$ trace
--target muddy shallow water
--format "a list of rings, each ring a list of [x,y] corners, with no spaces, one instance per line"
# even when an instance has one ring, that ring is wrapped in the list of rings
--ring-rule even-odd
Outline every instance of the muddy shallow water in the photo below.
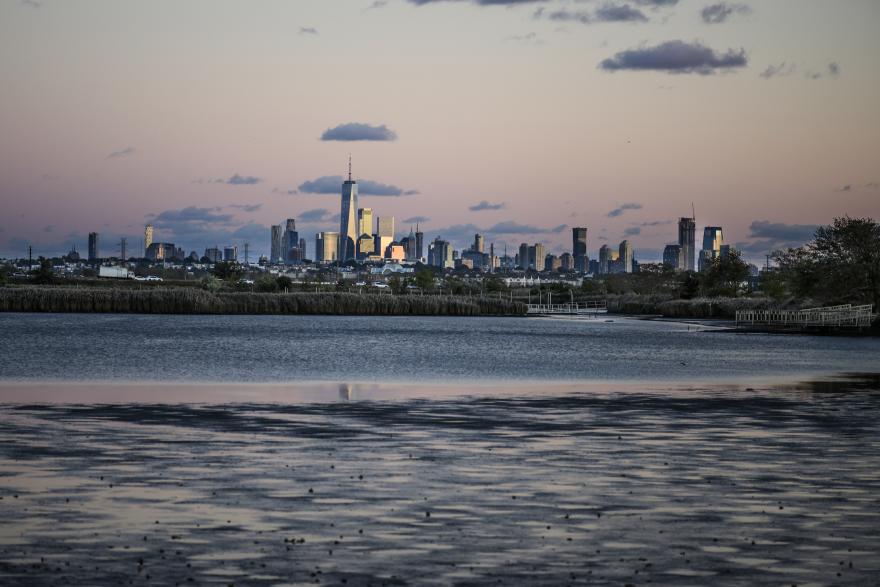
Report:
[[[561,391],[387,399],[359,399],[358,390],[342,385],[331,401],[296,403],[157,404],[127,403],[78,405],[6,403],[0,406],[0,585],[84,584],[389,585],[603,585],[872,585],[880,583],[880,389],[876,378],[753,389],[731,386],[684,390]]]

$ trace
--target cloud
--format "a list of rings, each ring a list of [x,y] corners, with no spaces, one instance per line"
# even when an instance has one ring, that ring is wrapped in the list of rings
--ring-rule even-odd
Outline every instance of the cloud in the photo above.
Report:
[[[558,233],[563,231],[568,226],[563,224],[550,228],[544,228],[533,225],[521,224],[514,221],[503,221],[485,229],[483,232],[499,235],[506,234],[514,234],[518,235],[533,234]]]
[[[317,29],[312,27],[301,27],[303,26],[299,27],[299,34],[302,35],[317,35],[318,33]]]
[[[791,241],[806,242],[812,239],[819,225],[775,223],[761,220],[755,220],[749,226],[751,238],[760,238],[785,241]]]
[[[835,190],[837,192],[848,192],[853,191],[853,187],[851,184],[847,184]]]
[[[420,192],[416,190],[405,190],[394,185],[377,182],[369,180],[357,180],[359,195],[370,196],[391,196],[396,197],[403,196],[416,195]],[[342,185],[344,181],[343,176],[324,176],[304,182],[298,186],[298,190],[303,193],[314,194],[340,194]]]
[[[381,8],[387,5],[387,0],[374,0],[374,2],[368,6],[365,10],[368,10]]]
[[[185,208],[176,210],[168,210],[152,215],[151,223],[157,228],[170,228],[184,224],[227,224],[233,222],[233,216],[229,214],[222,214],[218,212],[219,207],[200,207],[190,206]]]
[[[504,38],[507,41],[529,45],[540,45],[545,44],[543,40],[537,37],[537,33],[533,32],[523,34],[519,35],[512,35]]]
[[[546,18],[553,21],[562,22],[577,22],[583,24],[588,24],[608,22],[645,22],[649,20],[642,11],[627,4],[620,4],[606,3],[591,12],[587,10],[571,10],[561,9],[549,11],[542,7],[536,10],[534,14],[535,18]]]
[[[43,228],[43,230],[44,232],[49,233],[53,232],[55,228],[55,225],[48,225]]]
[[[406,0],[410,3],[419,6],[444,2],[469,2],[469,3],[481,6],[512,6],[545,2],[548,0]]]
[[[828,77],[835,79],[838,78],[841,72],[841,66],[836,62],[830,62],[826,67],[825,71],[819,72],[812,70],[805,72],[805,77],[812,80],[822,79]]]
[[[500,210],[506,208],[506,202],[493,203],[483,200],[476,204],[469,206],[468,210],[474,211]]]
[[[641,227],[637,226],[632,226],[634,227],[629,227],[624,230],[624,235],[627,236],[632,236],[639,235],[641,232]]]
[[[28,7],[33,8],[42,8],[42,3],[36,0],[19,0],[19,5]]]
[[[246,212],[252,213],[257,211],[261,209],[262,203],[256,204],[232,204],[228,206],[229,208],[240,209]]]
[[[404,219],[400,222],[407,224],[420,224],[425,223],[430,221],[430,218],[425,216],[412,216],[412,217]]]
[[[731,16],[735,14],[745,15],[750,13],[751,9],[748,5],[724,2],[720,2],[715,4],[705,6],[700,13],[703,22],[709,24],[719,24],[725,22]]]
[[[396,133],[385,125],[375,126],[362,123],[345,123],[332,128],[325,130],[321,137],[321,141],[395,141],[398,137]]]
[[[630,210],[635,210],[642,209],[642,205],[638,203],[625,203],[612,210],[606,214],[607,217],[612,218],[621,216],[625,211]]]
[[[131,147],[126,147],[126,148],[112,152],[106,158],[112,159],[121,158],[129,156],[135,153],[135,148]]]
[[[672,224],[674,222],[671,220],[661,220],[657,221],[640,222],[637,226],[644,227],[653,227]]]
[[[312,209],[304,211],[297,216],[297,219],[304,223],[319,222],[324,221],[330,213],[329,210],[322,208]]]
[[[880,183],[876,182],[867,182],[864,187],[870,189],[876,189],[880,188]]]
[[[747,65],[747,58],[744,49],[729,49],[725,54],[718,53],[697,41],[690,43],[679,40],[671,40],[652,47],[641,47],[618,52],[613,57],[603,60],[599,65],[600,69],[611,72],[623,70],[642,71],[660,71],[672,74],[693,73],[704,75],[712,74],[720,70],[729,70]]]
[[[242,176],[236,173],[224,182],[229,185],[254,185],[260,183],[263,179],[258,177],[252,176]]]
[[[761,78],[768,79],[776,77],[785,77],[790,75],[796,71],[796,64],[783,61],[778,65],[769,65],[763,72],[759,74]]]

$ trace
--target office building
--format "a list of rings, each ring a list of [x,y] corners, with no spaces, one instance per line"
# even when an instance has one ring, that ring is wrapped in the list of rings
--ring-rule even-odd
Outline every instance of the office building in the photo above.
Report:
[[[237,262],[237,246],[229,246],[224,248],[223,253],[223,257],[224,261],[229,262]]]
[[[519,247],[518,262],[520,268],[527,271],[530,267],[529,250],[529,245],[526,243],[522,243]]]
[[[572,230],[572,243],[573,241],[572,255],[574,259],[574,267],[576,271],[586,273],[588,268],[587,239],[587,227],[574,227]]]
[[[564,271],[570,271],[574,270],[574,256],[570,253],[566,252],[559,256],[560,265],[560,269]]]
[[[177,254],[178,250],[173,243],[162,243],[152,242],[145,252],[145,256],[148,260],[156,262],[170,260],[174,258]],[[181,256],[183,255],[182,248],[181,250]]]
[[[444,268],[453,268],[455,262],[453,249],[450,243],[438,237],[430,245],[428,251],[428,264],[434,266]]]
[[[479,234],[475,234],[474,241],[473,245],[471,250],[478,253],[484,253],[484,239],[483,235]]]
[[[284,231],[282,225],[273,225],[271,228],[271,232],[270,261],[273,263],[280,263],[284,261],[283,245],[284,241]]]
[[[359,238],[357,243],[358,259],[364,259],[369,256],[374,254],[377,251],[375,250],[376,242],[374,236],[369,234],[362,234]]]
[[[544,266],[546,271],[558,271],[561,267],[561,259],[555,255],[551,254],[547,254],[545,258]]]
[[[699,263],[699,270],[703,270],[711,266],[715,259],[720,257],[722,244],[723,246],[722,227],[708,226],[704,228],[703,241],[703,245],[700,252]]]
[[[613,259],[612,250],[607,244],[603,244],[599,250],[599,274],[608,274],[610,271],[610,264]]]
[[[373,213],[372,208],[358,208],[358,235],[360,236],[366,234],[373,235]]]
[[[665,246],[663,254],[663,264],[674,270],[679,270],[682,266],[682,249],[680,245],[672,244]]]
[[[328,232],[321,232],[316,234],[315,255],[315,261],[321,263],[332,263],[339,260],[338,249],[340,237],[339,233],[326,231]]]
[[[98,233],[94,232],[90,232],[88,235],[88,261],[95,261],[99,259],[99,237]]]
[[[415,233],[416,245],[416,259],[422,259],[424,256],[424,246],[423,248],[424,240],[424,233],[420,231],[418,222],[417,224]]]
[[[530,256],[529,260],[532,267],[538,272],[544,271],[546,254],[544,245],[540,243],[537,243],[529,248]]]
[[[150,246],[153,242],[154,233],[154,229],[152,224],[146,224],[144,231],[144,256],[146,256],[146,251]]]
[[[294,248],[298,248],[299,236],[296,226],[295,219],[290,218],[286,220],[284,234],[282,240],[282,246],[283,262],[288,263],[292,261],[292,251]]]
[[[352,178],[351,167],[351,158],[349,157],[348,179],[342,184],[339,240],[338,247],[338,256],[341,261],[356,258],[356,243],[359,237],[358,214],[358,185]]]
[[[206,248],[204,256],[207,258],[209,263],[218,263],[222,258],[222,253],[218,247],[213,247],[211,248]]]
[[[307,258],[307,254],[306,239],[304,238],[300,238],[299,241],[299,247],[302,260]]]
[[[619,258],[622,268],[622,272],[627,273],[633,273],[633,249],[632,244],[627,240],[623,240],[619,246]]]
[[[687,218],[681,217],[678,223],[678,244],[681,248],[682,252],[682,261],[680,266],[683,270],[694,271],[696,262],[695,253],[695,236],[696,226],[694,218]]]

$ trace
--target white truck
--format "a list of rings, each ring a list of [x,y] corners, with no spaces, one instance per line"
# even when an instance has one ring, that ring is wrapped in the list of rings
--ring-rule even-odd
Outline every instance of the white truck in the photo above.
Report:
[[[120,266],[101,266],[99,269],[99,277],[104,278],[129,279],[135,276],[128,268]]]

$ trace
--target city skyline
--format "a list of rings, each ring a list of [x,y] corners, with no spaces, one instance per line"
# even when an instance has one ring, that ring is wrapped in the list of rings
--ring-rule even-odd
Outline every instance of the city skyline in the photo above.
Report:
[[[270,228],[284,218],[297,218],[300,234],[339,230],[335,201],[350,152],[359,171],[359,205],[397,219],[397,237],[418,223],[429,241],[439,236],[463,250],[477,232],[498,246],[540,241],[550,251],[569,251],[572,226],[589,228],[589,257],[596,258],[600,245],[631,241],[637,259],[660,260],[666,245],[676,243],[675,224],[695,202],[697,226],[724,226],[726,241],[757,262],[771,249],[808,241],[814,227],[840,215],[877,216],[880,133],[880,76],[872,62],[880,43],[868,30],[880,12],[872,2],[751,2],[746,9],[703,18],[708,2],[635,3],[628,20],[611,21],[596,2],[503,2],[508,8],[477,2],[338,2],[268,2],[258,10],[238,1],[194,2],[176,12],[174,26],[166,26],[164,4],[87,0],[81,3],[7,1],[0,4],[0,67],[9,81],[0,105],[0,200],[0,256],[23,256],[29,243],[38,254],[61,255],[74,246],[85,251],[88,233],[100,232],[102,249],[124,237],[135,251],[145,223],[154,224],[156,242],[176,242],[189,250],[249,242],[255,252],[270,254]],[[234,55],[222,42],[231,33],[241,41]],[[166,29],[161,44],[151,32],[160,23]]]

